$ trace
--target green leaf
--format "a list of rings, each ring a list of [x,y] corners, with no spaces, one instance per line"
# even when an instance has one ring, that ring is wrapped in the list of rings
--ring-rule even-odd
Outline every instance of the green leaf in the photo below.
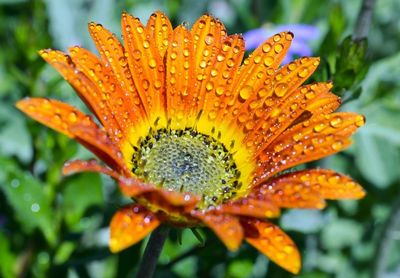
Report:
[[[399,149],[384,138],[376,136],[377,135],[372,133],[375,127],[366,127],[361,129],[355,136],[355,149],[356,165],[366,179],[378,187],[382,188],[386,188],[400,176],[399,171],[400,160]]]
[[[6,278],[10,278],[15,277],[14,267],[15,267],[16,260],[16,256],[11,252],[9,244],[9,241],[6,236],[0,230],[0,272],[0,276]]]
[[[0,154],[7,156],[11,156],[16,155],[22,162],[27,162],[31,160],[33,154],[31,146],[32,145],[31,138],[27,130],[23,116],[14,108],[9,107],[4,104],[0,104]]]
[[[357,244],[360,240],[362,235],[363,230],[361,225],[354,221],[349,220],[345,219],[337,219],[333,220],[323,227],[321,238],[323,246],[328,249],[339,249]]]
[[[357,89],[353,92],[360,94],[356,87],[365,76],[368,70],[368,64],[365,59],[366,52],[367,48],[367,40],[365,39],[358,41],[353,41],[350,35],[349,37],[345,38],[339,48],[339,53],[336,62],[336,71],[334,77],[335,91],[339,92],[345,89],[349,89],[353,88]]]
[[[27,0],[0,0],[0,5],[6,5],[19,4],[29,1]]]
[[[57,250],[55,255],[54,258],[54,263],[57,264],[62,264],[67,261],[76,247],[76,243],[68,241],[64,242],[63,242]]]
[[[55,244],[57,231],[55,225],[53,212],[51,206],[51,201],[48,196],[44,193],[44,185],[29,173],[22,171],[10,160],[0,157],[0,167],[4,173],[0,177],[0,188],[4,193],[7,198],[9,204],[13,209],[15,213],[15,216],[20,223],[26,234],[32,233],[35,228],[39,228],[42,232],[47,240],[51,244]]]
[[[247,259],[244,259],[240,260],[238,259],[229,264],[227,272],[228,276],[234,278],[249,277],[252,272],[253,266],[253,262]]]
[[[65,186],[64,194],[64,198],[63,209],[65,217],[66,222],[71,229],[76,230],[81,219],[88,208],[92,206],[101,205],[105,202],[104,201],[102,186],[102,182],[99,175],[94,173],[86,173],[79,175],[75,176],[68,179]]]
[[[282,227],[286,230],[292,230],[301,232],[306,233],[316,232],[320,230],[323,226],[325,221],[324,222],[324,217],[322,211],[312,210],[308,210],[292,209],[284,214],[281,220]]]

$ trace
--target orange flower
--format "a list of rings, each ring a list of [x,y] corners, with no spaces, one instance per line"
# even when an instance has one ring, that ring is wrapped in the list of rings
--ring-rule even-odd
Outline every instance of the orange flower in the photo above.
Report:
[[[349,136],[364,123],[364,117],[355,113],[335,112],[341,100],[330,92],[332,83],[318,83],[300,86],[315,70],[319,63],[319,58],[305,57],[279,68],[293,38],[291,32],[282,32],[271,37],[242,62],[244,54],[244,42],[241,35],[228,35],[222,23],[209,15],[202,16],[189,31],[184,25],[173,29],[169,20],[162,12],[155,12],[150,18],[146,26],[130,15],[122,13],[123,46],[112,33],[99,24],[89,23],[89,31],[101,56],[99,57],[78,46],[69,49],[69,55],[55,50],[42,50],[39,54],[62,74],[101,123],[101,127],[89,116],[62,102],[40,98],[27,98],[18,102],[17,107],[36,120],[80,142],[104,162],[104,167],[94,160],[66,162],[63,174],[87,171],[103,172],[117,180],[121,190],[125,195],[134,199],[135,203],[119,210],[111,221],[110,249],[117,252],[139,241],[163,222],[180,227],[209,226],[230,250],[237,250],[243,239],[288,271],[298,273],[301,265],[299,252],[290,238],[267,219],[279,216],[281,208],[309,208],[322,209],[325,205],[325,199],[360,198],[365,194],[362,188],[348,177],[325,169],[294,171],[281,174],[286,169],[336,153],[350,144]]]

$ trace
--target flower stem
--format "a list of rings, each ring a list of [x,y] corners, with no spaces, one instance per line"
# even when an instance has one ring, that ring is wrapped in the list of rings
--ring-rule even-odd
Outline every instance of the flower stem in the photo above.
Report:
[[[152,233],[146,247],[139,266],[136,276],[138,278],[149,278],[153,277],[154,272],[163,246],[171,228],[165,225],[164,225],[159,227],[154,231]]]

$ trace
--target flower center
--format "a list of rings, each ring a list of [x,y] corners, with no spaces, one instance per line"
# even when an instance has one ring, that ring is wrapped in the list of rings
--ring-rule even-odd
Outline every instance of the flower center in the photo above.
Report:
[[[157,131],[151,131],[145,138],[141,138],[132,158],[133,167],[132,169],[133,173],[145,181],[156,185],[166,189],[182,192],[187,192],[202,196],[202,206],[206,207],[221,203],[233,197],[240,186],[238,180],[240,175],[232,156],[223,144],[208,136],[191,129],[179,130],[161,129]]]

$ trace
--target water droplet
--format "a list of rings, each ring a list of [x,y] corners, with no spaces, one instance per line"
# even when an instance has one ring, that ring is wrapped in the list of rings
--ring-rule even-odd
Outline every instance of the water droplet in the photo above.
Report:
[[[145,49],[149,48],[150,45],[148,40],[144,40],[143,42],[143,46]]]
[[[135,60],[139,60],[141,57],[141,52],[138,50],[134,50],[133,53],[133,57]]]
[[[273,41],[276,42],[280,41],[281,39],[281,35],[279,34],[277,34],[273,36]]]
[[[317,124],[315,127],[314,125],[314,130],[315,132],[319,132],[326,128],[327,127],[324,123],[321,123]]]
[[[271,45],[269,43],[265,43],[262,47],[262,51],[265,53],[269,52],[271,49]]]
[[[315,97],[315,93],[312,91],[311,91],[307,93],[306,92],[305,97],[308,99],[313,99]]]
[[[302,67],[298,73],[298,75],[300,78],[304,78],[309,74],[309,70],[305,67],[303,67],[303,69]]]
[[[272,65],[274,61],[274,58],[271,56],[266,56],[264,59],[264,65],[268,67]]]
[[[243,123],[247,121],[248,117],[249,116],[245,113],[241,113],[238,118],[238,121],[241,123]]]
[[[230,59],[227,59],[226,63],[229,68],[232,68],[235,64],[233,59],[232,58],[228,58]]]
[[[225,56],[221,54],[217,55],[217,60],[218,62],[222,62],[225,58]]]
[[[360,127],[364,125],[365,123],[365,117],[361,115],[357,115],[355,121],[356,126]]]
[[[241,99],[243,100],[247,100],[249,98],[253,91],[253,88],[251,86],[247,85],[246,85],[240,90],[239,94]]]
[[[286,83],[280,83],[278,84],[277,84],[274,91],[275,95],[279,97],[283,97],[286,94],[288,87]]]
[[[342,122],[342,118],[340,117],[336,117],[334,118],[330,121],[330,125],[335,128],[341,127],[340,126]]]
[[[15,188],[19,187],[20,183],[21,182],[17,179],[13,179],[11,182],[11,186],[14,188]]]
[[[123,67],[125,67],[127,64],[127,59],[125,57],[121,57],[120,59],[119,57],[119,64]]]
[[[190,53],[188,49],[184,49],[183,54],[186,58],[187,57],[191,54]]]
[[[156,63],[155,58],[154,60],[153,58],[149,60],[149,64],[150,68],[155,68],[157,64]]]
[[[254,63],[256,64],[260,63],[260,62],[262,59],[263,58],[259,55],[258,55],[254,57]]]
[[[31,206],[31,211],[36,213],[37,212],[41,211],[40,210],[40,205],[37,203],[33,203]]]
[[[177,53],[176,52],[172,52],[170,55],[171,59],[174,60],[177,58]]]
[[[202,67],[204,69],[207,65],[206,61],[204,60],[202,60],[199,65],[201,69]]]
[[[340,150],[343,146],[343,143],[340,141],[338,141],[332,144],[332,149],[336,151]]]
[[[275,53],[279,54],[283,49],[283,45],[278,43],[278,44],[275,45],[274,48]]]
[[[206,89],[207,91],[211,91],[213,88],[213,83],[212,82],[208,82],[206,85]]]
[[[221,85],[221,87],[216,88],[216,93],[219,97],[220,96],[224,93],[224,89]]]
[[[163,83],[159,80],[156,80],[154,84],[154,87],[157,89],[161,88],[162,84]]]
[[[71,112],[70,112],[68,116],[68,120],[73,123],[77,121],[77,113],[73,111]]]
[[[207,34],[204,40],[207,45],[209,45],[213,44],[214,40],[214,36],[210,33],[208,34]]]
[[[214,120],[217,116],[217,112],[215,110],[211,110],[208,114],[208,118],[211,120]]]

